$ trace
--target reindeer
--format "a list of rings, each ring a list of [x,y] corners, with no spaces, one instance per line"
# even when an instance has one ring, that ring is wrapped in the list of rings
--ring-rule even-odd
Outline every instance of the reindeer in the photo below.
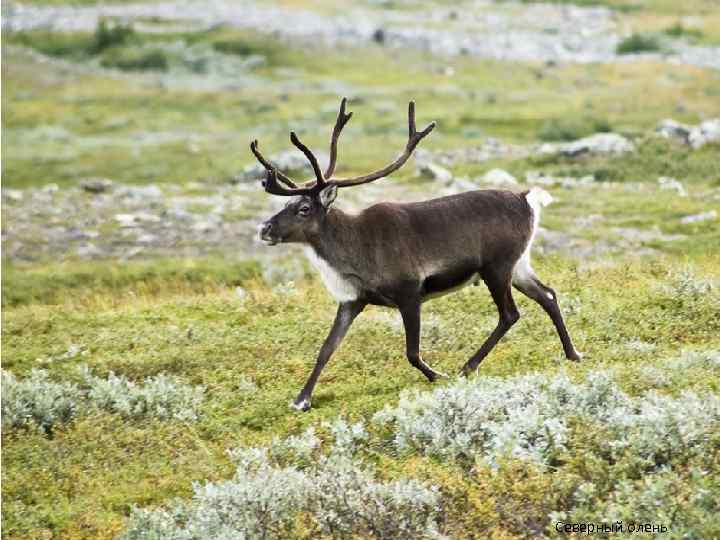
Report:
[[[367,305],[389,306],[400,310],[405,330],[407,360],[431,382],[443,376],[424,362],[420,354],[421,305],[424,301],[453,291],[479,278],[484,281],[497,307],[499,319],[496,327],[462,369],[462,375],[469,376],[520,317],[512,295],[512,286],[538,303],[550,317],[558,333],[566,358],[577,362],[582,356],[574,347],[563,320],[555,292],[539,280],[530,264],[530,250],[538,226],[541,208],[553,201],[549,193],[537,187],[522,193],[493,189],[472,191],[413,203],[378,203],[352,215],[332,207],[339,189],[365,184],[388,176],[402,167],[418,145],[435,127],[434,121],[421,131],[416,131],[414,102],[408,104],[409,137],[404,150],[390,165],[367,175],[349,178],[333,178],[337,159],[337,141],[353,113],[346,113],[346,102],[343,98],[331,138],[329,164],[323,173],[314,154],[291,131],[290,140],[308,158],[316,179],[299,185],[264,158],[256,140],[250,144],[251,151],[267,171],[262,186],[271,195],[293,197],[280,212],[260,225],[260,239],[268,244],[301,243],[309,259],[319,272],[326,287],[339,304],[333,325],[319,352],[314,368],[292,406],[302,412],[310,409],[313,390],[324,367],[343,339],[352,323]]]

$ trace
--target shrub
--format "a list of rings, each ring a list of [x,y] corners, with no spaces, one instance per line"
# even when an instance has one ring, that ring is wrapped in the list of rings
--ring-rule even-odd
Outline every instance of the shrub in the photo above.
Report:
[[[652,393],[633,399],[619,389],[610,371],[593,371],[580,383],[574,383],[565,375],[555,376],[531,375],[508,379],[483,378],[459,383],[427,393],[404,394],[396,408],[387,408],[376,415],[375,421],[384,425],[391,424],[394,430],[393,443],[399,451],[415,450],[427,455],[456,459],[472,463],[477,455],[492,463],[503,456],[530,460],[540,464],[547,464],[562,451],[568,449],[568,433],[574,420],[583,425],[604,425],[607,432],[607,448],[596,448],[601,453],[608,453],[618,459],[627,450],[639,466],[651,469],[669,461],[676,452],[686,460],[708,447],[709,439],[703,435],[720,421],[720,398],[712,394],[702,395],[687,392],[678,397],[664,396]]]
[[[47,433],[51,433],[56,424],[63,424],[72,420],[83,407],[82,394],[78,386],[68,383],[59,383],[50,381],[47,372],[43,370],[33,370],[28,378],[17,380],[12,373],[2,370],[2,429],[24,427],[34,424],[38,426]]]
[[[312,460],[306,460],[308,454],[318,450],[319,440],[311,428],[301,436],[273,442],[269,448],[244,448],[230,453],[238,469],[230,481],[194,486],[194,498],[188,503],[178,503],[173,508],[150,511],[137,509],[133,511],[128,528],[121,537],[126,540],[153,538],[284,538],[292,536],[299,514],[303,513],[311,518],[317,533],[335,538],[370,537],[385,539],[400,538],[435,538],[439,536],[435,522],[438,499],[437,491],[414,480],[401,480],[385,483],[377,481],[360,460],[355,460],[343,449],[333,446],[328,454],[321,454]],[[344,443],[357,437],[360,432],[341,421],[330,428]]]
[[[118,46],[127,44],[135,35],[133,27],[129,24],[123,24],[117,22],[113,23],[101,18],[97,24],[92,43],[89,49],[90,54],[97,54],[101,53],[107,49]]]
[[[660,52],[663,48],[659,38],[655,34],[638,33],[634,33],[619,42],[616,48],[616,53],[621,55],[626,54],[631,54],[647,52]]]
[[[80,371],[85,383],[82,387],[71,383],[50,381],[47,370],[33,370],[29,377],[19,381],[11,372],[2,371],[2,429],[36,425],[49,434],[55,425],[67,423],[79,414],[92,407],[131,418],[148,417],[186,421],[196,421],[204,392],[203,388],[184,385],[164,375],[147,378],[142,386],[111,373],[105,380],[91,375],[86,366]]]
[[[608,519],[623,521],[626,533],[630,524],[647,523],[670,526],[671,537],[697,539],[714,537],[720,528],[720,500],[716,497],[720,484],[717,476],[696,467],[692,467],[685,473],[679,474],[669,469],[633,481],[625,479],[619,481],[613,489],[606,493],[598,493],[592,483],[585,484],[575,495],[575,503],[569,512],[563,512],[558,516],[553,516],[565,521],[583,522],[588,521],[601,522]]]
[[[693,303],[701,301],[705,299],[713,292],[714,284],[711,280],[699,277],[695,274],[691,268],[687,267],[678,272],[673,272],[668,275],[670,282],[666,289],[668,293],[680,303]]]
[[[118,376],[111,372],[106,379],[95,377],[85,368],[83,374],[88,389],[87,396],[89,403],[100,409],[127,417],[151,417],[161,419],[174,419],[184,421],[193,421],[197,419],[198,410],[204,393],[204,388],[184,385],[163,374],[145,379],[144,384],[140,386],[124,377]]]

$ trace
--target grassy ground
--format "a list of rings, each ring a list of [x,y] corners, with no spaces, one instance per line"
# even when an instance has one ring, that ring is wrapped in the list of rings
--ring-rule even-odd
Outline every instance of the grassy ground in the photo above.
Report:
[[[73,303],[71,292],[62,308],[37,304],[6,310],[3,315],[4,368],[22,375],[41,359],[60,355],[75,343],[88,352],[80,358],[49,363],[53,377],[72,377],[73,364],[86,363],[101,375],[109,370],[136,380],[163,372],[208,389],[200,421],[195,424],[153,421],[123,421],[112,415],[99,413],[82,418],[51,437],[24,431],[3,434],[4,533],[8,538],[41,537],[45,529],[64,537],[108,537],[119,530],[132,505],[150,506],[190,494],[191,481],[218,480],[230,474],[226,448],[267,442],[273,435],[293,433],[341,413],[351,419],[366,419],[385,405],[396,401],[402,389],[429,387],[405,361],[399,322],[395,313],[373,307],[361,317],[322,378],[310,414],[297,414],[286,406],[304,381],[319,343],[332,318],[333,306],[322,286],[312,280],[289,291],[273,290],[260,283],[248,284],[248,295],[242,303],[227,287],[203,294],[135,295],[114,306],[118,294],[110,290],[94,298],[93,308]],[[632,369],[635,363],[676,356],[680,350],[720,348],[717,293],[698,298],[682,293],[682,276],[688,264],[663,257],[642,262],[615,262],[582,268],[565,259],[542,259],[537,268],[561,294],[568,324],[579,348],[589,355],[582,364],[570,366],[562,360],[558,341],[546,316],[526,299],[519,299],[524,318],[482,366],[482,375],[509,375],[566,368],[575,376],[591,368],[610,366]],[[474,287],[426,305],[423,348],[429,363],[454,374],[494,324],[496,315],[484,289]],[[472,480],[434,460],[415,458],[412,466],[403,459],[391,460],[386,473],[392,476],[413,467],[440,467],[453,490]],[[694,280],[718,280],[716,253],[693,260]],[[500,534],[504,530],[498,515],[490,512],[493,519],[483,526]],[[636,342],[647,343],[651,353],[632,351]],[[526,495],[521,481],[515,496],[519,502]]]
[[[512,376],[536,371],[553,375],[564,368],[574,379],[595,368],[619,369],[621,386],[634,395],[647,389],[641,366],[677,357],[683,350],[720,350],[720,262],[718,221],[681,224],[681,217],[717,208],[720,173],[717,145],[695,151],[647,135],[663,117],[692,122],[719,115],[720,75],[716,71],[650,62],[558,66],[442,58],[407,52],[390,55],[381,48],[325,50],[313,44],[291,48],[252,33],[218,29],[210,32],[162,37],[139,34],[118,47],[124,50],[183,39],[229,57],[262,54],[268,61],[200,91],[178,84],[174,57],[167,71],[109,71],[101,68],[102,54],[92,53],[92,34],[3,33],[3,188],[35,189],[53,181],[64,188],[92,175],[129,183],[174,183],[191,192],[190,181],[221,183],[251,161],[246,143],[258,135],[269,153],[285,148],[288,128],[296,128],[309,145],[324,148],[340,95],[350,95],[355,116],[343,136],[341,165],[344,172],[369,170],[405,143],[404,106],[411,97],[418,102],[418,122],[438,120],[429,148],[439,150],[479,144],[488,134],[521,143],[537,143],[551,122],[569,122],[580,137],[599,122],[632,138],[639,150],[623,157],[505,159],[453,167],[454,174],[475,176],[499,166],[522,178],[528,170],[575,177],[591,174],[599,181],[588,187],[550,187],[557,202],[544,213],[543,225],[565,245],[554,245],[541,235],[535,265],[540,275],[559,293],[570,331],[587,358],[578,365],[566,363],[550,322],[536,305],[516,294],[523,318],[483,364],[479,375]],[[48,435],[32,429],[2,430],[3,538],[111,538],[122,530],[133,506],[154,507],[192,495],[192,482],[225,480],[234,472],[226,449],[268,442],[341,415],[360,421],[397,402],[402,389],[431,389],[405,361],[401,325],[395,312],[374,307],[363,313],[321,379],[309,414],[298,414],[286,406],[303,384],[333,317],[334,304],[314,276],[281,286],[262,280],[262,265],[230,250],[200,259],[163,258],[132,262],[78,260],[72,256],[23,264],[3,258],[2,367],[21,378],[40,366],[58,380],[77,380],[76,365],[87,364],[100,377],[112,371],[137,381],[163,372],[207,388],[198,423],[125,418],[105,412],[90,412]],[[384,478],[417,477],[439,486],[443,495],[443,529],[452,537],[520,538],[543,529],[550,513],[568,507],[581,479],[614,480],[612,466],[574,455],[548,471],[511,460],[497,469],[482,464],[473,469],[421,455],[398,455],[384,449],[373,456]],[[430,302],[424,307],[423,352],[429,364],[454,374],[496,323],[495,309],[482,285]],[[626,13],[635,30],[659,31],[707,2],[619,2],[605,3],[639,5]],[[407,172],[376,198],[423,198],[438,188]],[[686,388],[719,392],[716,374],[702,371],[663,391],[675,394]],[[689,197],[657,188],[658,176],[673,176],[685,183]],[[577,433],[591,441],[595,435],[580,429]]]

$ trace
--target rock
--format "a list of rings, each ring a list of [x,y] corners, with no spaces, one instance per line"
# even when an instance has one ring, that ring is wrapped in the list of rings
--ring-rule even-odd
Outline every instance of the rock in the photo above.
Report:
[[[514,145],[508,144],[491,137],[487,137],[480,145],[476,146],[456,148],[457,149],[436,152],[430,151],[423,148],[418,148],[415,153],[416,163],[429,162],[438,163],[447,167],[451,167],[458,164],[473,163],[478,163],[497,158],[521,158],[530,155],[532,148],[526,145]]]
[[[686,190],[683,184],[674,178],[668,177],[658,177],[658,183],[661,190],[673,190],[677,192],[679,196],[684,197],[688,195]]]
[[[658,123],[655,131],[665,138],[676,140],[685,144],[689,144],[689,137],[692,129],[689,125],[682,124],[671,119],[664,119]]]
[[[548,185],[546,186],[559,185],[565,187],[574,187],[592,184],[596,181],[593,175],[588,175],[579,178],[571,177],[556,177],[547,174],[541,171],[527,171],[525,180],[527,184],[536,185]]]
[[[86,243],[79,246],[76,251],[78,256],[82,258],[94,258],[102,256],[103,254],[102,250],[93,244],[91,243]]]
[[[593,225],[598,222],[606,220],[604,215],[598,214],[589,214],[591,215],[577,217],[574,221],[575,226],[581,228],[585,228]]]
[[[516,178],[512,175],[503,169],[496,168],[487,172],[486,174],[479,178],[479,180],[485,183],[493,185],[513,185],[518,183]]]
[[[134,214],[115,214],[114,219],[119,223],[121,227],[136,227],[139,225],[139,221]]]
[[[23,193],[21,190],[9,189],[2,189],[2,199],[6,201],[17,202],[22,201],[23,197]]]
[[[689,224],[718,219],[717,218],[717,211],[713,210],[697,214],[685,216],[679,221],[683,224]]]
[[[71,228],[68,232],[69,237],[74,240],[85,240],[94,239],[99,237],[99,232],[91,230],[80,230],[75,228]]]
[[[696,126],[691,126],[677,122],[671,119],[666,119],[661,121],[656,128],[656,132],[665,137],[689,145],[694,149],[698,149],[707,144],[720,141],[720,118],[716,118],[707,120]]]
[[[692,148],[697,149],[709,143],[718,142],[720,141],[720,118],[708,120],[703,122],[697,127],[692,130],[688,138],[688,141]]]
[[[243,300],[247,297],[247,291],[243,287],[237,286],[235,289],[235,294],[238,299],[242,301]]]
[[[201,221],[194,223],[191,227],[193,231],[204,233],[212,231],[216,228],[216,224],[209,221]]]
[[[449,170],[433,163],[423,163],[418,165],[418,173],[421,177],[445,183],[452,181],[453,175]]]
[[[55,183],[51,183],[46,185],[42,188],[42,192],[50,194],[55,193],[59,190],[59,186]]]
[[[303,174],[312,175],[312,168],[307,159],[299,150],[287,150],[270,156],[269,161],[273,164],[280,170],[286,173],[293,171]],[[256,181],[264,177],[266,171],[262,165],[256,163],[247,167],[241,172],[229,178],[231,183],[252,182]],[[329,162],[329,156],[321,152],[313,152],[324,170],[323,163]]]
[[[149,233],[145,233],[141,234],[137,237],[136,242],[142,244],[152,244],[156,242],[157,240],[157,236]]]
[[[119,190],[119,194],[126,197],[137,199],[155,199],[163,197],[163,191],[156,185],[150,184],[146,186],[127,186]]]
[[[86,178],[80,182],[80,187],[85,191],[91,193],[97,194],[104,193],[112,189],[114,184],[111,180],[104,178]]]
[[[193,220],[193,214],[182,208],[178,206],[167,209],[165,214],[168,218],[179,221],[184,222],[188,222]]]
[[[138,255],[144,251],[143,247],[138,246],[132,248],[128,250],[122,255],[121,260],[127,260]]]
[[[442,193],[446,195],[450,195],[464,192],[471,191],[478,189],[477,183],[472,182],[468,177],[454,177]]]
[[[554,145],[544,145],[545,148],[550,147],[555,149],[553,153],[559,153],[568,157],[575,157],[586,154],[607,154],[620,155],[634,150],[634,145],[626,138],[621,135],[613,133],[598,133],[569,143]]]
[[[139,212],[135,214],[130,214],[122,213],[114,215],[114,219],[119,223],[121,227],[135,227],[139,226],[141,222],[152,223],[159,223],[163,220],[155,215],[143,212]]]

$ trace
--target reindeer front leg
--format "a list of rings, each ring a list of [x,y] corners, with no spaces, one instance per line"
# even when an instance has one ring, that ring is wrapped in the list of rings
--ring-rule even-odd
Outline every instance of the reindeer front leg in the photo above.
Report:
[[[332,327],[319,352],[317,359],[316,364],[305,385],[291,406],[297,410],[302,411],[306,411],[310,409],[311,403],[312,392],[323,369],[335,351],[342,341],[355,318],[363,311],[367,304],[363,301],[355,300],[354,301],[346,302],[339,304],[335,319]]]
[[[431,383],[441,377],[445,377],[445,374],[434,370],[424,362],[420,355],[421,312],[421,297],[412,295],[404,298],[402,303],[399,306],[399,310],[402,316],[406,337],[406,353],[408,360],[412,366],[419,370]]]

